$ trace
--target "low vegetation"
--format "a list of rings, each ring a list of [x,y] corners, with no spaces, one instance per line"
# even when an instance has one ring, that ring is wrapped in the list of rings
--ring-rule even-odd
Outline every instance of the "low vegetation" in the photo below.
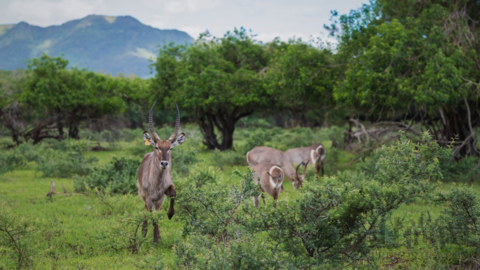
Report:
[[[383,268],[409,266],[434,269],[454,267],[475,267],[479,248],[477,230],[480,202],[478,183],[479,172],[471,161],[451,161],[452,149],[439,147],[426,133],[414,143],[406,134],[378,149],[361,161],[355,153],[332,148],[330,137],[338,128],[315,130],[298,128],[291,130],[253,128],[239,130],[234,148],[241,149],[250,143],[248,134],[276,133],[274,140],[259,140],[263,144],[282,147],[307,146],[311,141],[320,140],[327,148],[326,177],[315,180],[313,167],[309,167],[305,186],[296,192],[288,181],[284,184],[285,190],[274,208],[270,196],[258,209],[254,207],[252,198],[261,192],[254,182],[241,151],[212,152],[204,149],[195,126],[187,126],[184,132],[193,136],[173,152],[173,176],[177,192],[176,213],[171,221],[165,217],[170,202],[165,202],[162,210],[151,213],[144,212],[142,200],[136,195],[136,173],[142,157],[141,129],[136,140],[116,140],[115,147],[101,153],[87,150],[98,142],[88,141],[45,141],[38,145],[23,144],[2,154],[2,160],[10,168],[1,175],[0,210],[0,268],[105,268],[115,264],[117,268],[193,269],[266,269]],[[152,229],[143,237],[140,225],[145,221],[160,223],[161,239],[158,245],[152,245]],[[50,179],[57,183],[57,191],[52,196],[44,197],[50,189]],[[51,169],[40,169],[57,164],[65,169],[53,174]],[[79,159],[65,157],[79,154],[86,163],[75,166]],[[468,179],[458,176],[466,168],[470,168]],[[168,127],[158,132],[170,132]],[[59,187],[64,184],[66,193]],[[110,144],[103,141],[105,149]]]

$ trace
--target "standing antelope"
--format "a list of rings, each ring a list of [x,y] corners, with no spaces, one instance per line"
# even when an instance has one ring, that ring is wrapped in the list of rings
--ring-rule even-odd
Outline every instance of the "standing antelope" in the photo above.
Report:
[[[305,173],[307,164],[303,163],[305,167],[303,175],[298,175],[298,169],[301,164],[300,163],[296,170],[295,170],[284,153],[282,151],[268,147],[261,146],[263,147],[254,147],[251,151],[247,152],[246,156],[247,164],[251,167],[258,164],[263,163],[270,163],[279,166],[284,171],[286,176],[291,180],[293,185],[296,190],[303,185],[303,181],[305,177]]]
[[[285,152],[285,154],[292,165],[304,163],[308,161],[311,161],[313,165],[316,165],[316,173],[317,177],[321,168],[323,178],[324,174],[324,167],[325,149],[322,144],[314,144],[308,147],[302,147],[290,149]]]
[[[278,198],[283,181],[284,177],[284,172],[281,168],[276,165],[269,163],[263,163],[254,165],[249,168],[254,171],[253,175],[255,184],[258,184],[258,177],[263,191],[272,196],[275,202]],[[257,197],[254,197],[254,201],[255,207],[258,207],[259,201],[263,194],[262,194]],[[264,204],[265,204],[265,200],[263,197]]]
[[[181,145],[185,139],[184,132],[177,136],[180,125],[180,114],[177,104],[176,106],[177,114],[174,132],[169,139],[165,141],[161,140],[155,131],[153,124],[153,112],[156,102],[155,100],[149,114],[149,125],[152,136],[145,131],[143,137],[146,145],[153,145],[154,151],[145,155],[141,164],[138,170],[137,186],[139,195],[145,203],[145,208],[148,212],[154,210],[159,211],[161,208],[166,196],[171,197],[170,207],[167,215],[170,220],[174,214],[174,198],[176,194],[175,188],[171,176],[171,152],[174,146]],[[158,224],[154,222],[154,243],[158,243],[160,236]],[[144,221],[142,228],[143,235],[146,236],[148,221]]]

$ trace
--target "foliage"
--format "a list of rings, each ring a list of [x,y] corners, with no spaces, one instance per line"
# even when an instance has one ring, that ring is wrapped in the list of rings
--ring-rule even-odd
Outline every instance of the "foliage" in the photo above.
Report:
[[[157,95],[162,96],[166,107],[172,107],[175,100],[186,111],[194,116],[204,136],[204,144],[212,150],[217,148],[221,150],[231,149],[233,145],[232,137],[235,129],[235,125],[240,119],[253,113],[254,110],[266,105],[268,99],[262,81],[258,73],[267,66],[268,58],[264,47],[247,34],[246,30],[242,28],[228,33],[222,38],[211,38],[208,34],[200,37],[193,46],[166,46],[161,49],[155,65],[156,73],[154,88]],[[214,131],[217,127],[222,137],[222,141],[218,142],[217,136]]]
[[[445,264],[456,264],[460,258],[466,259],[467,266],[475,262],[468,261],[468,259],[480,254],[480,237],[478,227],[478,221],[480,217],[480,199],[476,192],[470,187],[461,184],[459,185],[454,185],[450,190],[438,192],[435,197],[435,202],[443,207],[438,217],[433,217],[430,212],[423,212],[417,222],[412,220],[410,225],[405,232],[407,242],[410,245],[418,244],[423,241],[431,244],[435,247],[436,251],[443,260]]]
[[[221,152],[217,150],[213,152],[212,160],[212,164],[221,169],[222,170],[228,166],[238,166],[243,165],[246,163],[245,159],[245,155],[241,154],[241,153],[229,150]]]
[[[27,217],[23,216],[21,217],[15,214],[11,207],[4,204],[0,204],[0,253],[5,260],[0,260],[0,268],[4,269],[23,268],[28,268],[32,263],[32,255],[33,251],[31,245],[31,235],[34,228],[34,222]]]
[[[56,177],[63,178],[70,177],[74,175],[79,175],[81,176],[89,174],[92,170],[92,165],[99,160],[95,157],[91,157],[85,158],[83,153],[88,150],[90,142],[85,140],[73,140],[71,139],[60,142],[55,142],[54,140],[48,141],[38,146],[32,147],[30,144],[29,150],[35,149],[38,152],[33,155],[37,164],[36,170],[42,172],[43,177]],[[31,151],[26,151],[24,156],[30,156]],[[22,148],[26,149],[27,147]]]
[[[113,193],[125,194],[130,193],[135,194],[137,191],[137,175],[138,169],[141,163],[140,157],[122,156],[120,157],[114,157],[110,163],[103,167],[96,167],[86,176],[76,179],[75,188],[77,192],[81,192],[85,190],[84,184],[91,188],[105,189],[105,188],[109,187]]]
[[[11,150],[9,151],[4,150],[2,155],[0,155],[0,176],[8,172],[18,168],[26,164],[24,157],[18,151]]]
[[[270,45],[274,50],[272,58],[269,64],[269,68],[265,75],[268,85],[267,91],[275,97],[275,110],[287,110],[297,114],[301,113],[304,114],[310,110],[315,109],[317,121],[320,123],[335,105],[335,103],[332,95],[336,77],[336,71],[332,63],[334,60],[332,52],[327,48],[316,48],[301,41],[301,40],[285,43],[274,40]],[[318,117],[322,120],[318,121]]]
[[[379,0],[339,18],[341,29],[337,58],[347,64],[343,74],[334,91],[334,96],[338,103],[374,119],[396,120],[407,119],[427,125],[442,145],[447,146],[454,137],[459,142],[453,154],[470,155],[480,155],[475,145],[472,123],[478,123],[478,116],[470,108],[477,107],[479,97],[478,84],[480,80],[479,49],[478,45],[480,29],[472,19],[478,17],[479,12],[478,3],[471,1],[446,2],[433,0],[424,2],[410,1],[408,5],[403,1],[385,1]]]
[[[444,176],[444,180],[448,181],[465,182],[472,181],[480,176],[480,168],[478,165],[478,158],[472,156],[470,157],[466,157],[459,160],[455,160],[451,158],[442,162],[441,166],[442,172]]]

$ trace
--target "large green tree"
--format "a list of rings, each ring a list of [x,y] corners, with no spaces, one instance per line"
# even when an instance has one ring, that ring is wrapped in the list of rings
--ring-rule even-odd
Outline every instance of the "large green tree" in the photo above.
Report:
[[[475,146],[474,128],[480,125],[480,113],[478,109],[480,73],[480,29],[477,20],[480,16],[480,3],[476,1],[411,0],[405,1],[393,1],[379,0],[339,18],[339,27],[326,27],[333,31],[340,29],[337,61],[348,64],[335,90],[335,98],[339,103],[377,119],[394,119],[409,120],[420,123],[431,130],[439,143],[447,145],[456,137],[456,147],[453,153],[464,155],[480,155]]]
[[[268,45],[273,51],[273,56],[269,64],[268,69],[265,74],[265,78],[268,82],[267,92],[274,97],[277,110],[289,111],[295,118],[299,118],[305,127],[306,113],[313,112],[314,118],[323,120],[324,124],[327,125],[326,121],[329,113],[335,106],[333,95],[334,82],[338,67],[333,61],[333,54],[329,49],[321,47],[317,48],[301,41],[292,41],[288,43],[274,41]]]
[[[270,102],[262,78],[259,73],[268,65],[268,55],[263,45],[255,41],[244,29],[229,32],[222,38],[212,38],[208,35],[204,35],[191,46],[167,46],[162,48],[155,64],[156,74],[154,85],[154,92],[155,98],[162,99],[165,107],[173,108],[175,100],[188,114],[193,116],[199,125],[204,137],[204,144],[210,149],[216,149],[224,150],[233,148],[233,136],[236,124],[241,118],[252,114],[255,110],[268,106],[275,106],[274,102]],[[221,142],[217,136],[215,129],[221,134]]]
[[[123,111],[125,106],[123,98],[123,93],[118,89],[123,89],[128,82],[92,72],[75,68],[67,70],[68,61],[60,57],[52,57],[44,54],[39,58],[33,59],[28,62],[28,66],[32,73],[21,96],[21,101],[24,103],[42,111],[44,119],[51,119],[55,118],[58,132],[57,139],[63,140],[65,122],[69,129],[68,133],[70,138],[78,139],[79,126],[81,121],[88,117],[91,118],[100,117],[107,114]]]

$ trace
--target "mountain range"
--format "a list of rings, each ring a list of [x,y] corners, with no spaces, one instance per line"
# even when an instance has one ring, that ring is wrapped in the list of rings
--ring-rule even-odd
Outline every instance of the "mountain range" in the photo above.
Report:
[[[143,24],[131,16],[110,16],[90,15],[82,19],[70,21],[58,26],[40,27],[23,22],[7,25],[0,25],[0,69],[9,70],[26,68],[25,60],[38,57],[43,53],[53,56],[59,56],[63,54],[63,58],[69,60],[69,67],[77,66],[98,72],[109,73],[115,76],[120,72],[126,75],[133,74],[140,77],[150,77],[149,59],[154,59],[158,51],[158,47],[171,42],[181,44],[193,42],[193,38],[184,32],[176,30],[161,30]]]

